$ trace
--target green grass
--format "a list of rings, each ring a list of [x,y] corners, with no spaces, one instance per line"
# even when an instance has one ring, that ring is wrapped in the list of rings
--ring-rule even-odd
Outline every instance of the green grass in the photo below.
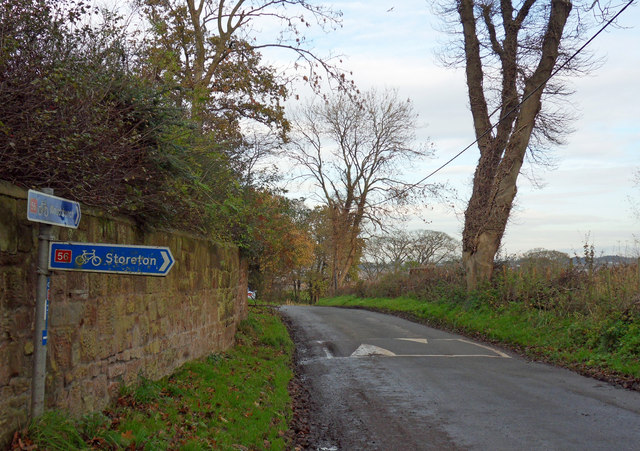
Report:
[[[570,367],[586,373],[636,379],[640,378],[640,319],[617,314],[596,320],[591,316],[578,313],[566,315],[553,311],[540,310],[513,302],[505,305],[493,306],[472,300],[462,301],[442,301],[430,302],[409,297],[391,298],[359,298],[351,295],[320,300],[319,305],[374,308],[379,310],[410,313],[415,318],[424,320],[435,326],[440,326],[467,334],[480,336],[495,342],[499,342],[518,349],[530,356],[541,357],[550,362]]]
[[[187,450],[226,449],[285,449],[287,445],[285,436],[292,413],[288,387],[292,374],[290,367],[293,345],[284,326],[275,314],[264,310],[259,312],[252,311],[248,319],[240,324],[236,337],[237,345],[227,352],[187,363],[170,376],[157,381],[141,378],[137,386],[124,388],[116,404],[101,413],[94,413],[75,420],[58,411],[49,412],[32,423],[22,438],[23,442],[31,441],[41,449],[60,450],[83,449],[134,449],[157,450],[172,449]]]

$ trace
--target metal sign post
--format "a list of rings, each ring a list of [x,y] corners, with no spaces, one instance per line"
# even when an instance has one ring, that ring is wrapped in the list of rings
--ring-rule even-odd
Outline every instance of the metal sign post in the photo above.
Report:
[[[50,243],[53,239],[51,235],[53,225],[71,228],[78,228],[81,216],[80,203],[54,196],[52,188],[44,188],[41,192],[33,190],[28,190],[27,220],[40,223],[39,232],[37,271],[36,302],[33,343],[34,349],[31,400],[31,417],[35,418],[43,414],[46,376],[46,356],[47,352],[50,279],[49,275]]]
[[[42,415],[44,410],[45,379],[46,375],[47,331],[48,302],[49,272],[48,268],[49,254],[49,244],[53,237],[51,236],[52,226],[47,223],[41,222],[39,229],[39,237],[37,271],[36,301],[35,322],[33,341],[34,349],[31,401],[31,417],[35,418]],[[47,194],[53,194],[53,189],[45,188],[43,191]]]

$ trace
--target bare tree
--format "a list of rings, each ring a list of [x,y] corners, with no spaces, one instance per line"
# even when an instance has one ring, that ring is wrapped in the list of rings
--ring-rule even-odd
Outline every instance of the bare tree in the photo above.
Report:
[[[410,231],[410,243],[411,241],[409,256],[409,260],[421,266],[430,265],[435,265],[448,260],[454,259],[460,248],[460,243],[456,240],[444,232],[429,230]]]
[[[382,272],[391,270],[397,271],[408,266],[417,266],[436,265],[444,261],[455,258],[459,251],[460,243],[446,233],[432,230],[418,230],[414,231],[396,231],[384,235],[372,237],[366,241],[365,258],[367,275],[371,278]]]
[[[536,267],[540,268],[552,266],[568,266],[572,258],[566,253],[554,250],[549,250],[541,248],[536,248],[525,252],[519,260],[519,264],[528,267]]]
[[[468,289],[473,289],[492,276],[494,258],[500,246],[517,190],[516,182],[527,154],[535,160],[545,155],[537,152],[561,142],[563,133],[567,131],[566,116],[554,101],[570,91],[562,83],[550,78],[555,68],[562,66],[564,75],[580,73],[589,69],[591,62],[587,59],[572,59],[577,39],[584,28],[577,20],[570,28],[567,21],[572,13],[577,17],[579,8],[575,8],[570,0],[525,0],[517,2],[510,0],[457,0],[454,7],[448,5],[449,18],[455,17],[459,52],[450,52],[448,62],[465,66],[469,101],[480,157],[474,174],[472,194],[466,210],[463,237],[463,257]]]
[[[397,271],[408,261],[413,242],[412,242],[408,233],[403,231],[399,231],[385,235],[372,237],[366,241],[365,257],[367,262],[367,269],[374,275],[390,270]]]
[[[340,93],[320,104],[311,104],[300,111],[298,117],[292,123],[295,133],[292,139],[290,157],[297,163],[304,173],[303,177],[314,182],[319,201],[326,206],[332,227],[332,237],[330,262],[332,279],[331,283],[334,290],[343,284],[349,272],[357,261],[363,245],[361,233],[366,224],[380,224],[381,217],[390,212],[389,206],[375,205],[391,193],[397,193],[411,187],[400,178],[402,163],[417,157],[422,157],[430,153],[427,147],[415,145],[414,131],[416,123],[416,115],[410,102],[398,99],[396,91],[390,90],[379,92],[372,90],[357,98]]]

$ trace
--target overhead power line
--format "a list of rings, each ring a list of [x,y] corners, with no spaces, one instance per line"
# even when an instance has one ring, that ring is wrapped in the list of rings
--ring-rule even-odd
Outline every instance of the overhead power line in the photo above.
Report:
[[[373,206],[380,205],[403,195],[410,190],[419,186],[427,180],[450,164],[477,143],[499,125],[503,121],[516,111],[535,93],[541,89],[547,84],[549,80],[553,77],[574,59],[589,45],[629,7],[635,0],[629,0],[629,2],[625,5],[570,57],[556,69],[530,93],[526,96],[513,108],[472,142],[443,164],[417,182],[372,205]],[[494,112],[499,110],[500,106]]]

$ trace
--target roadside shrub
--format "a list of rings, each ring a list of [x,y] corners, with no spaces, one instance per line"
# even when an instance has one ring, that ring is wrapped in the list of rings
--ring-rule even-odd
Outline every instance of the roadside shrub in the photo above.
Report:
[[[199,226],[202,215],[190,214],[195,205],[185,198],[192,184],[185,181],[185,161],[180,143],[191,131],[183,112],[170,103],[161,88],[141,79],[131,70],[126,38],[113,17],[106,17],[103,24],[93,27],[82,24],[93,12],[80,1],[7,0],[0,7],[0,118],[0,178],[26,188],[52,187],[57,195],[110,211],[127,214],[141,223],[157,223]]]
[[[396,272],[393,272],[382,275],[375,283],[368,286],[367,291],[367,297],[399,297],[406,292],[409,287],[409,275],[405,272],[400,271]]]
[[[431,300],[445,297],[459,299],[463,299],[466,292],[464,281],[464,274],[460,265],[452,264],[452,265],[415,268],[385,273],[374,279],[360,280],[342,294],[350,294],[365,298],[410,296],[419,299]]]
[[[588,323],[584,320],[584,317],[575,315],[575,320],[566,329],[568,337],[571,343],[578,347],[584,346],[593,341],[593,334],[594,330],[592,325]]]
[[[640,285],[637,265],[622,264],[613,266],[580,266],[537,268],[512,268],[504,266],[496,274],[490,288],[500,291],[500,298],[503,303],[518,302],[534,309],[551,310],[564,315],[578,313],[603,318],[614,312],[632,311]]]
[[[621,339],[620,343],[619,352],[624,355],[631,357],[634,357],[638,360],[640,360],[640,317],[633,322],[633,323],[629,325],[624,335]]]
[[[602,325],[597,338],[597,348],[603,352],[611,352],[619,348],[621,338],[626,334],[626,327],[624,323],[619,320],[609,320]]]
[[[467,293],[461,265],[436,266],[427,268],[417,268],[410,271],[384,274],[376,279],[359,282],[350,293],[362,297],[390,297],[409,296],[427,301],[436,301],[441,299],[456,300],[467,305],[484,305],[497,309],[516,303],[527,309],[548,311],[564,317],[578,316],[591,318],[596,324],[612,317],[640,318],[640,274],[637,263],[608,266],[598,266],[588,257],[583,264],[550,264],[546,266],[540,264],[515,267],[502,263],[495,268],[493,280],[472,293]],[[604,334],[602,347],[615,346],[617,334],[614,326],[612,330],[598,329],[600,334]],[[575,329],[572,333],[577,340],[582,333]]]

